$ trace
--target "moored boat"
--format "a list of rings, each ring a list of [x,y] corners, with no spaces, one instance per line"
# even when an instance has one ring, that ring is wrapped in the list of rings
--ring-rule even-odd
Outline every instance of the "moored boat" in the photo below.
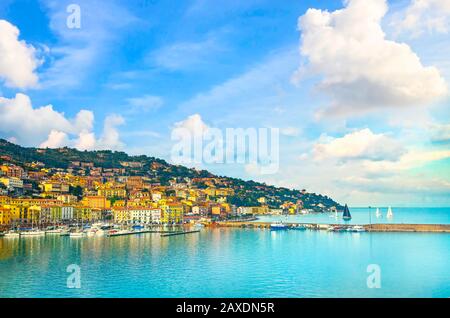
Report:
[[[19,232],[13,231],[9,231],[5,233],[4,232],[4,237],[7,238],[16,238],[20,237],[20,236]]]
[[[74,232],[70,232],[69,235],[71,237],[77,238],[80,237],[85,237],[86,235],[87,234],[82,231],[76,231]]]
[[[366,229],[362,226],[356,225],[358,226],[354,226],[347,229],[347,231],[352,232],[364,232],[365,230]]]
[[[288,228],[288,226],[287,225],[282,223],[283,222],[275,222],[270,225],[270,229],[273,230],[284,230]]]
[[[20,236],[41,236],[45,235],[45,231],[39,230],[31,230],[27,231],[22,231],[20,232]]]

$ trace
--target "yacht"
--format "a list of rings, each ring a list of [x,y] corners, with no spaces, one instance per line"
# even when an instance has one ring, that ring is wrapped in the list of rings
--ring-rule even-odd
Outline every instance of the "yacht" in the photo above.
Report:
[[[375,216],[376,215],[377,218],[380,218],[382,215],[378,207],[376,210]]]
[[[36,229],[35,230],[25,231],[21,231],[20,234],[22,236],[41,236],[45,235],[45,231],[40,230]]]
[[[352,218],[348,207],[346,203],[345,205],[343,215],[343,219],[346,220],[350,220]]]
[[[393,218],[393,213],[391,207],[388,207],[387,216],[387,218]]]
[[[273,230],[284,230],[288,228],[289,227],[285,224],[284,224],[280,221],[278,222],[273,223],[270,225],[270,229]]]
[[[72,237],[85,237],[86,235],[87,234],[82,231],[77,231],[69,233],[69,236]]]
[[[365,230],[366,229],[362,226],[356,225],[358,226],[354,226],[347,229],[347,231],[352,232],[364,232]]]
[[[20,236],[19,232],[13,231],[9,231],[5,233],[4,236],[6,238],[16,238],[20,237]]]

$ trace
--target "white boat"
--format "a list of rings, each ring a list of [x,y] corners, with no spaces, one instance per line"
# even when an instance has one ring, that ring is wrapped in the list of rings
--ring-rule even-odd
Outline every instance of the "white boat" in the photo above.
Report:
[[[87,234],[81,231],[75,231],[77,232],[72,232],[68,235],[71,237],[85,237],[86,235]]]
[[[20,237],[20,234],[18,232],[12,231],[8,231],[10,232],[6,232],[4,235],[5,238],[16,238]]]
[[[393,218],[393,213],[391,207],[388,207],[387,216],[387,218]]]
[[[270,229],[273,230],[284,230],[288,228],[288,226],[287,225],[282,223],[283,222],[275,222],[277,223],[273,223],[270,225]]]
[[[45,235],[45,231],[37,230],[32,230],[30,231],[24,231],[20,232],[20,235],[23,236],[41,236]]]
[[[352,232],[364,232],[365,230],[366,229],[362,226],[356,225],[358,226],[354,226],[347,229],[347,231]]]
[[[63,231],[63,229],[53,229],[51,230],[46,230],[45,233],[48,234],[61,234]]]
[[[382,215],[378,207],[376,210],[375,216],[376,215],[377,218],[380,218]]]

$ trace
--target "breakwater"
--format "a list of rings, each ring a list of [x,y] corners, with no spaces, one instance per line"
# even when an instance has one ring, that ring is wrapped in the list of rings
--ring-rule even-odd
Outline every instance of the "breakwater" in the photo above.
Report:
[[[450,224],[360,224],[366,231],[375,232],[421,232],[444,233],[450,233]],[[303,226],[309,229],[316,230],[327,230],[333,227],[352,228],[355,224],[350,225],[342,224],[327,224],[305,223],[289,223],[285,223],[289,228],[292,227]],[[218,222],[217,225],[224,227],[253,228],[270,228],[270,222]]]

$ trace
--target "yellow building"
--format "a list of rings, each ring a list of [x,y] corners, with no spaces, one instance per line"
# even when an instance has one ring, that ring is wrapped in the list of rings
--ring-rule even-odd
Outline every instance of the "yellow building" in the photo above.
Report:
[[[110,202],[106,197],[102,196],[87,196],[83,198],[82,203],[83,206],[88,207],[95,209],[107,209],[111,206]]]
[[[65,193],[69,192],[69,185],[61,182],[51,181],[44,181],[46,182],[42,182],[40,186],[44,193]]]
[[[5,207],[0,207],[0,225],[9,225],[11,222],[11,212],[9,208]]]
[[[183,221],[184,209],[183,205],[182,204],[174,203],[166,203],[165,205],[161,206],[162,214],[161,222],[167,224],[177,223],[181,223]]]
[[[114,187],[110,188],[107,187],[103,188],[99,188],[97,192],[98,192],[98,196],[103,196],[107,198],[115,197],[124,198],[128,195],[127,194],[125,188]]]

